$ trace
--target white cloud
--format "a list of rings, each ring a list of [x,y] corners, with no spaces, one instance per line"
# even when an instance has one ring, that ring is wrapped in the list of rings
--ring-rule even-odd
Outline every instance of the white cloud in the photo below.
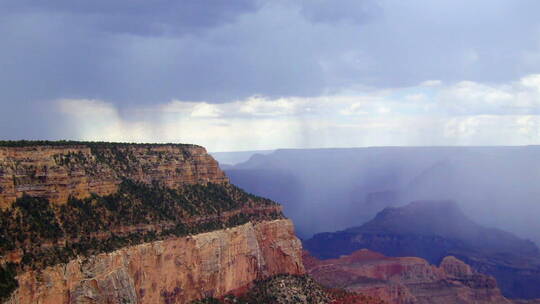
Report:
[[[196,105],[191,113],[192,118],[193,117],[211,117],[215,118],[220,116],[221,114],[221,110],[215,105],[210,104],[206,103],[200,103]]]
[[[60,112],[65,115],[66,119],[65,123],[67,128],[74,128],[79,135],[79,139],[97,141],[101,140],[134,142],[151,141],[151,135],[150,131],[152,126],[148,122],[142,121],[130,122],[121,118],[116,108],[111,104],[102,101],[83,99],[64,99],[57,101],[57,106]]]
[[[438,86],[442,85],[442,81],[440,80],[427,80],[420,83],[420,86],[431,87]]]
[[[243,113],[256,116],[276,116],[291,115],[297,113],[304,102],[304,99],[294,98],[282,98],[274,100],[269,100],[262,97],[252,97],[244,101],[237,102],[238,107],[240,113]]]
[[[533,140],[533,142],[540,140],[540,116],[535,116],[529,115],[531,116],[523,116],[516,118],[516,122],[518,129],[519,134],[528,137]]]
[[[346,108],[340,111],[339,113],[343,115],[365,115],[369,114],[368,109],[364,109],[363,106],[363,104],[361,103],[355,102],[357,103],[353,103]]]
[[[412,94],[405,96],[405,99],[409,101],[415,102],[419,102],[426,101],[427,97],[425,94],[419,93],[415,93],[417,94]]]
[[[540,74],[532,74],[534,75],[529,75],[525,77],[524,77],[520,80],[520,84],[521,84],[526,87],[538,90],[540,90]]]
[[[495,85],[466,81],[445,85],[441,83],[427,87],[425,82],[419,86],[399,89],[330,95],[311,98],[292,97],[272,99],[258,96],[227,103],[193,102],[176,100],[152,107],[125,109],[122,114],[111,104],[96,100],[74,99],[58,101],[58,110],[66,116],[66,124],[71,128],[75,128],[81,139],[148,142],[186,142],[205,145],[210,151],[260,149],[284,147],[320,147],[398,145],[489,145],[540,144],[540,75],[531,75],[517,81],[505,84]]]
[[[438,93],[436,99],[440,102],[440,106],[448,110],[463,114],[496,114],[501,115],[530,114],[537,113],[540,109],[540,75],[535,74],[527,76],[519,81],[500,85],[491,85],[468,81],[463,81],[451,86],[444,87]]]
[[[476,116],[456,117],[446,120],[444,127],[444,136],[448,139],[459,145],[517,145],[540,144],[540,116],[505,115],[501,116],[495,115],[474,115]]]

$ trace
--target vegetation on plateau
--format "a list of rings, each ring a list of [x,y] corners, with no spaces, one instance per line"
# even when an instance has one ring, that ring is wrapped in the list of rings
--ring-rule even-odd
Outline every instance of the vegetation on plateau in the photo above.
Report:
[[[22,140],[18,141],[0,141],[0,148],[4,147],[17,148],[26,148],[33,150],[43,147],[60,147],[77,149],[80,148],[90,148],[90,155],[81,151],[75,152],[70,152],[54,155],[54,159],[57,165],[69,167],[82,167],[88,175],[93,175],[99,172],[99,165],[109,168],[123,176],[123,175],[135,172],[141,169],[150,169],[148,164],[143,162],[133,153],[136,150],[146,156],[152,155],[158,157],[160,160],[164,158],[170,161],[173,160],[177,161],[182,160],[189,159],[193,156],[189,148],[200,147],[192,144],[149,144],[127,143],[71,141],[35,141]],[[154,149],[161,146],[168,146],[180,148],[180,155],[176,155]]]
[[[16,274],[16,265],[12,263],[8,263],[0,266],[0,301],[5,299],[18,287],[18,283],[15,278]]]
[[[190,304],[250,304],[254,303],[263,304],[310,304],[314,303],[321,304],[382,304],[385,302],[359,294],[348,292],[344,290],[332,289],[325,288],[316,282],[308,275],[278,275],[267,279],[255,282],[254,286],[247,292],[242,295],[235,295],[229,294],[219,299],[215,298],[207,298],[200,300],[194,301]]]
[[[284,217],[278,209],[270,208],[265,212],[264,207],[276,206],[275,202],[252,195],[230,184],[187,185],[179,190],[164,187],[157,183],[150,185],[125,179],[120,185],[116,193],[105,196],[94,195],[85,199],[70,198],[66,204],[58,205],[51,203],[46,199],[26,195],[18,199],[6,210],[0,210],[0,257],[16,249],[22,251],[22,258],[19,264],[7,264],[0,267],[0,297],[10,294],[16,287],[15,273],[29,269],[39,269],[60,263],[65,263],[77,256],[89,256],[104,252],[110,252],[123,247],[167,238],[173,236],[182,236],[237,226],[252,221],[275,219]]]

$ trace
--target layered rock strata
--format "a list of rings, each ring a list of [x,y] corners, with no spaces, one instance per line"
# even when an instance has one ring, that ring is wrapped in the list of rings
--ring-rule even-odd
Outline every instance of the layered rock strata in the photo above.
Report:
[[[484,303],[493,303],[508,304],[513,303],[502,296],[494,278],[476,272],[463,262],[451,256],[444,258],[439,267],[431,265],[424,259],[413,257],[392,258],[367,250],[360,250],[348,256],[344,256],[338,259],[319,260],[304,252],[304,262],[307,272],[323,285],[331,287],[337,287],[381,298],[389,303],[408,304]]]
[[[206,151],[203,147],[192,145],[132,144],[88,143],[84,144],[46,145],[0,146],[0,207],[6,208],[24,194],[48,198],[51,202],[66,203],[69,197],[84,198],[93,193],[103,196],[116,192],[123,178],[150,184],[156,182],[173,189],[177,189],[186,184],[220,183],[229,181],[219,168],[218,164]]]
[[[214,159],[201,147],[193,145],[50,142],[0,142],[0,301],[14,304],[41,303],[184,303],[249,287],[254,281],[268,278],[278,274],[304,274],[301,256],[301,243],[295,236],[292,223],[284,218],[280,206],[273,201],[249,194],[231,184]]]
[[[66,264],[58,265],[41,270],[26,272],[18,277],[20,287],[13,294],[8,303],[130,303],[187,303],[192,300],[212,296],[218,297],[236,289],[247,286],[255,280],[283,273],[298,274],[304,273],[301,257],[301,244],[294,234],[292,223],[288,220],[276,220],[255,224],[249,223],[233,228],[138,245],[86,258],[78,258]]]
[[[495,277],[505,297],[531,299],[540,297],[540,250],[532,241],[520,238],[509,232],[480,225],[470,219],[462,212],[457,203],[450,201],[416,201],[404,206],[384,209],[376,217],[360,226],[341,231],[318,234],[304,242],[304,247],[315,256],[322,259],[335,258],[365,248],[389,256],[400,257],[413,256],[422,258],[433,264],[438,264],[446,256],[455,256],[469,265],[478,272]]]

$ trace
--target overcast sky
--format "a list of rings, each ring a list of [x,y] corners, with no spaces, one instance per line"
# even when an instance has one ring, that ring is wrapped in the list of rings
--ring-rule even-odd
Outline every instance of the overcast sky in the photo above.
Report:
[[[417,0],[274,0],[270,1],[132,0],[60,0],[54,1],[0,0],[0,139],[68,139],[155,142],[184,142],[204,145],[211,151],[225,151],[258,149],[400,145],[540,145],[540,1],[532,0]]]

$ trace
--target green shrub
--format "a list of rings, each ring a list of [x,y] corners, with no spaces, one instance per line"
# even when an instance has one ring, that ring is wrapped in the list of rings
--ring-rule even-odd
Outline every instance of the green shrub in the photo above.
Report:
[[[88,256],[104,252],[109,252],[123,247],[162,239],[172,236],[183,236],[237,226],[250,222],[284,217],[280,212],[243,214],[239,213],[230,217],[223,217],[224,212],[239,210],[246,207],[267,206],[275,205],[274,202],[251,195],[232,185],[224,184],[187,185],[180,190],[166,188],[158,184],[149,185],[125,179],[120,185],[118,192],[107,196],[92,195],[85,199],[69,198],[67,204],[57,206],[44,199],[25,195],[17,200],[10,209],[0,212],[0,255],[19,247],[24,250],[21,267],[37,269],[66,262],[78,255]],[[143,231],[125,235],[117,235],[111,232],[116,228],[133,225],[148,224],[173,226],[162,231]],[[91,233],[109,233],[109,238],[97,240]],[[46,242],[53,243],[53,249],[44,249],[39,246]],[[187,224],[186,220],[194,218],[206,219]],[[65,247],[60,241],[67,240]]]
[[[16,265],[12,263],[8,263],[0,266],[0,300],[4,300],[8,298],[15,289],[18,288],[18,282],[16,279]]]

